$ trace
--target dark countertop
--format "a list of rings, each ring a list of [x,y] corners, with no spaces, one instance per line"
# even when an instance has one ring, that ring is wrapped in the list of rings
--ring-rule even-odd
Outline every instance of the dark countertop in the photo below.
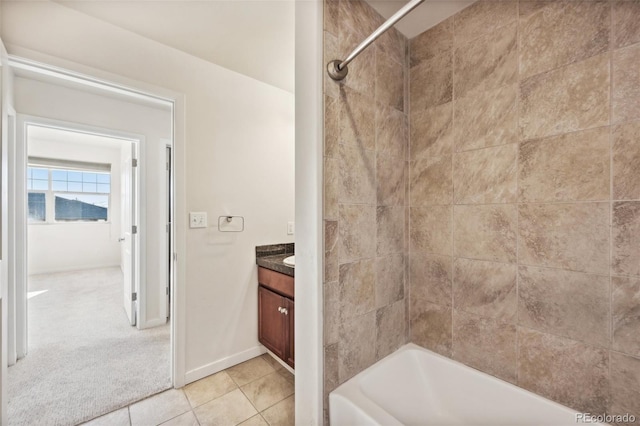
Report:
[[[294,243],[288,243],[286,244],[281,244],[258,246],[256,248],[256,265],[278,272],[294,277],[295,275],[295,269],[292,267],[284,264],[283,260],[288,257],[294,255]]]
[[[274,271],[288,275],[294,277],[295,275],[295,268],[289,266],[284,264],[283,261],[286,257],[293,256],[290,252],[285,254],[276,255],[270,256],[266,256],[257,258],[257,265]]]

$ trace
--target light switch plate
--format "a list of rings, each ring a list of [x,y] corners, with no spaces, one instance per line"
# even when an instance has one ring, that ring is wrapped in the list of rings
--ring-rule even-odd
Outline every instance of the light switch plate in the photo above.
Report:
[[[190,215],[190,228],[205,228],[208,226],[207,221],[207,213],[205,212],[190,212],[189,217]]]
[[[293,235],[295,232],[295,222],[288,222],[287,227],[287,235]]]

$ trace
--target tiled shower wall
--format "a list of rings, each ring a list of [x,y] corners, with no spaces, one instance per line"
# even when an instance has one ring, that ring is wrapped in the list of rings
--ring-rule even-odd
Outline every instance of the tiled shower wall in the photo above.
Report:
[[[409,239],[410,335],[411,341],[583,412],[640,415],[640,1],[479,1],[410,41],[410,226]]]
[[[407,217],[408,123],[407,109],[408,47],[407,39],[394,29],[379,39],[350,65],[348,77],[340,84],[325,76],[324,217],[325,234],[324,285],[324,350],[325,398],[334,388],[405,343],[408,337],[408,308],[405,287]],[[362,1],[326,0],[325,4],[324,63],[344,57],[384,21],[371,7]]]

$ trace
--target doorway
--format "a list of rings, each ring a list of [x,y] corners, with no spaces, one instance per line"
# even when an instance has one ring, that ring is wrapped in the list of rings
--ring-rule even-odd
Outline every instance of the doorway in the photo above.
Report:
[[[23,202],[26,207],[23,222],[16,230],[25,229],[23,241],[29,241],[29,255],[22,266],[30,284],[16,290],[16,299],[22,297],[26,305],[24,323],[31,339],[24,339],[24,350],[16,349],[17,364],[9,369],[10,424],[33,423],[11,412],[20,396],[16,389],[23,389],[30,408],[23,411],[41,421],[48,418],[54,423],[71,423],[87,420],[169,387],[173,384],[169,317],[171,311],[167,301],[173,273],[170,260],[172,227],[166,218],[173,207],[169,194],[172,184],[170,169],[165,170],[167,140],[171,140],[172,112],[166,107],[166,132],[160,138],[85,124],[26,115],[18,109],[18,139],[26,142],[17,151],[18,177],[23,176]],[[56,324],[65,332],[55,346],[61,364],[37,365],[35,348],[43,349],[32,343],[31,307],[40,304],[53,312],[58,305],[65,305],[66,313],[57,312],[54,322],[37,316],[35,320],[46,325]],[[30,136],[47,133],[65,133],[60,140],[86,139],[65,152],[80,153],[78,146],[90,139],[100,140],[105,146],[95,158],[81,158],[62,155],[61,140],[48,141],[49,151],[31,152]],[[117,314],[126,320],[120,336],[108,330],[106,302],[112,299],[113,293],[97,293],[90,284],[119,288]],[[33,244],[31,228],[37,226],[51,235],[54,229],[66,227],[53,242],[53,249],[32,263],[32,248],[45,252],[42,245]],[[54,382],[73,388],[71,374],[84,368],[86,372],[78,374],[81,383],[70,395],[60,391],[47,409],[33,405],[47,400],[42,392]],[[25,87],[42,89],[44,82],[31,80],[17,75],[17,97]],[[72,249],[72,232],[78,240],[92,243],[76,249],[67,259],[53,258]],[[27,374],[22,374],[30,364],[40,374],[34,388],[28,385]],[[79,395],[87,401],[70,418],[66,400],[77,401]],[[69,257],[78,264],[80,256],[90,257],[95,253],[94,262],[85,262],[83,267],[61,266]],[[89,225],[102,227],[108,241],[101,247],[97,235],[89,233]],[[156,188],[146,192],[145,178],[152,169],[158,177]],[[98,259],[109,243],[118,260],[102,262]],[[145,383],[147,373],[164,375],[159,383]],[[163,358],[154,358],[146,350],[163,346]],[[110,143],[119,146],[109,162],[106,145]],[[52,91],[65,91],[71,88],[46,81]],[[77,316],[83,310],[94,313],[94,317],[88,320]],[[94,302],[78,303],[86,293],[92,293]],[[88,386],[92,382],[102,394],[91,394]],[[157,200],[152,197],[160,186],[164,195]],[[95,335],[104,337],[97,345],[89,341]],[[136,365],[135,354],[146,363]],[[104,392],[106,383],[117,387]],[[149,263],[152,255],[163,261]],[[30,224],[28,218],[37,219],[42,223]],[[59,418],[51,406],[60,407]],[[56,297],[53,289],[66,291]],[[152,223],[147,216],[157,216],[158,220]],[[120,222],[121,230],[115,230],[114,222]],[[53,332],[41,332],[39,336],[51,336]],[[103,353],[104,359],[94,357],[95,353]],[[104,366],[105,375],[96,374]],[[71,366],[71,371],[64,373],[65,366]],[[116,203],[127,208],[116,208]]]

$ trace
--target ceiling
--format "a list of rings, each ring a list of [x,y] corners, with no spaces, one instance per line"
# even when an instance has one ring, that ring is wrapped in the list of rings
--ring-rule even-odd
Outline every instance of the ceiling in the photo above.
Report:
[[[74,144],[90,144],[94,146],[119,150],[124,141],[123,139],[119,139],[103,136],[86,133],[67,130],[37,125],[29,125],[28,136],[30,140],[40,140],[50,142],[60,142]]]
[[[153,0],[133,1],[111,0],[54,0],[60,4],[200,58],[290,92],[294,91],[294,0]],[[395,26],[406,36],[412,38],[474,2],[470,0],[427,0]],[[402,0],[365,0],[387,19],[408,1]]]
[[[474,0],[427,0],[402,19],[402,20],[394,26],[408,38],[411,39],[461,10],[474,2]],[[409,1],[403,0],[366,0],[374,9],[384,17],[388,18]]]
[[[65,6],[216,64],[293,93],[294,85],[294,0],[153,0],[133,1],[111,0],[62,0],[56,2]]]

